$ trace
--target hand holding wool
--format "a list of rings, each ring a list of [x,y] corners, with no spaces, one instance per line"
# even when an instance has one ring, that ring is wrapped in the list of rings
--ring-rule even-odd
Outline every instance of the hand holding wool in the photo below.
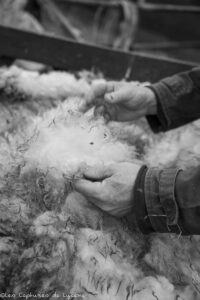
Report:
[[[146,115],[153,115],[157,113],[156,101],[156,97],[153,91],[149,88],[143,84],[139,84],[138,82],[100,82],[93,85],[87,97],[87,105],[89,106],[93,103],[96,107],[96,113],[103,115],[110,120],[122,122],[131,121],[137,119]]]
[[[141,165],[133,163],[123,162],[125,163],[120,163],[112,164],[108,166],[100,165],[89,167],[84,172],[84,179],[80,179],[75,182],[75,189],[86,197],[90,201],[104,211],[116,217],[122,217],[131,212],[133,205],[133,190],[135,181]]]

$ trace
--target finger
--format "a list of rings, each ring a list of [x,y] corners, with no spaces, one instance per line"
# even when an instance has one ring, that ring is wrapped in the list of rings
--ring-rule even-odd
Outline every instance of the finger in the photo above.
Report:
[[[89,167],[85,170],[83,174],[85,178],[90,180],[97,181],[101,181],[113,175],[113,173],[112,169],[103,165],[94,165],[96,166]]]
[[[92,85],[92,89],[93,97],[100,97],[104,95],[106,93],[107,89],[107,82],[94,82]]]
[[[113,81],[108,82],[102,81],[100,82],[94,82],[91,87],[91,89],[86,98],[87,98],[86,100],[88,104],[95,101],[97,98],[101,97],[103,98],[106,93],[114,92],[117,86],[117,83]]]
[[[86,197],[94,199],[92,198],[98,199],[100,200],[101,199],[102,191],[102,183],[100,182],[92,182],[84,179],[80,179],[80,180],[75,181],[74,186],[75,190],[80,193]]]
[[[121,89],[120,90],[109,93],[106,94],[104,98],[105,98],[105,102],[106,101],[109,103],[118,103],[126,101],[127,96],[125,95],[127,94],[126,91],[127,90],[124,90],[123,88]]]
[[[106,92],[107,88],[107,83],[105,82],[99,82],[97,83],[93,83],[89,92],[86,97],[86,101],[87,105],[91,105],[95,103],[96,99],[100,97],[103,97]]]
[[[116,91],[119,87],[120,83],[118,82],[113,81],[109,81],[108,83],[107,81],[106,92],[106,93],[110,93]]]

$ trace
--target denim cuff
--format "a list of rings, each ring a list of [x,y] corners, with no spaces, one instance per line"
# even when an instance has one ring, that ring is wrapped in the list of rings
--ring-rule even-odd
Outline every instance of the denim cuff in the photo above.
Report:
[[[169,232],[182,233],[178,223],[179,212],[174,193],[175,189],[175,183],[177,175],[180,170],[178,169],[169,169],[161,170],[157,168],[149,168],[146,174],[145,183],[145,199],[148,216],[150,220],[152,226],[155,231],[163,233]]]
[[[166,214],[167,220],[167,226],[170,226],[175,225],[178,223],[178,219],[179,215],[178,214],[178,206],[175,199],[175,183],[177,175],[181,170],[179,169],[166,169],[162,172],[161,173],[159,187],[159,191],[160,201],[163,208]]]
[[[166,215],[162,206],[159,199],[159,180],[160,174],[162,171],[156,168],[149,168],[146,174],[145,183],[145,199],[148,216],[150,220],[152,226],[155,232],[161,232],[163,233],[169,231],[167,230],[166,221]]]

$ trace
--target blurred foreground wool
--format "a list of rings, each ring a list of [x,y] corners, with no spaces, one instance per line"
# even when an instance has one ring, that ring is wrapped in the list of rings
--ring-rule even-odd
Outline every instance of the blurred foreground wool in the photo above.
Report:
[[[84,96],[89,87],[88,81],[76,79],[73,75],[57,72],[40,75],[35,72],[26,72],[13,68],[0,70],[0,100],[4,112],[1,116],[1,121],[4,126],[1,130],[0,171],[0,291],[6,293],[15,293],[17,299],[20,293],[29,294],[38,295],[38,299],[45,299],[40,294],[45,294],[47,299],[55,299],[55,293],[63,300],[67,294],[80,294],[76,299],[99,300],[144,300],[175,300],[179,299],[192,300],[200,300],[200,244],[199,237],[181,237],[169,235],[154,234],[147,237],[133,232],[125,220],[116,220],[96,208],[79,194],[73,191],[73,181],[82,175],[85,163],[93,164],[100,161],[105,164],[118,161],[130,161],[140,159],[149,165],[172,166],[177,164],[186,166],[198,164],[200,144],[198,122],[181,129],[163,135],[153,136],[144,120],[137,124],[105,124],[103,118],[95,116],[92,109],[84,115],[80,111],[84,101]],[[22,114],[24,120],[19,120]]]

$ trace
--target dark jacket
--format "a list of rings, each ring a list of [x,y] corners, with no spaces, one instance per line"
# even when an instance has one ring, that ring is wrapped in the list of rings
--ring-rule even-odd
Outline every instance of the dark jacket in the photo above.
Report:
[[[135,203],[134,208],[136,220],[140,231],[145,234],[153,232],[168,232],[186,235],[200,234],[200,166],[192,170],[168,169],[148,168],[143,166],[138,174],[134,191],[134,199]],[[146,116],[151,127],[154,132],[166,131],[188,123],[200,118],[200,67],[190,71],[166,78],[157,83],[152,85],[151,88],[156,94],[158,111],[156,116]]]

